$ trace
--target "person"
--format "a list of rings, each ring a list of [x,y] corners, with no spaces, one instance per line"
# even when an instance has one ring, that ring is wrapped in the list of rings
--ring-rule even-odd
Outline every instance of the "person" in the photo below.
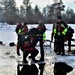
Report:
[[[16,41],[19,41],[20,37],[27,33],[28,31],[28,27],[26,22],[22,24],[21,23],[17,25],[17,26],[15,30],[18,36],[18,40]],[[20,46],[18,42],[17,43],[17,55],[20,55],[19,52],[18,52],[21,47]]]
[[[68,52],[67,50],[68,54],[71,52],[71,42],[73,35],[74,31],[69,25],[68,30],[66,36],[67,41],[68,39]]]
[[[15,31],[17,35],[17,54],[20,55],[18,52],[18,49],[21,47],[18,45],[18,41],[20,37],[19,35],[20,35],[19,31],[22,26],[22,24],[20,23],[15,24],[17,25]]]
[[[38,41],[40,41],[40,46],[42,50],[41,53],[41,60],[45,59],[44,58],[44,53],[42,47],[43,49],[43,33],[44,33],[46,29],[44,28],[42,27],[44,26],[38,26],[37,28],[33,28],[28,31],[30,32],[26,32],[28,33],[24,35],[20,38],[19,43],[21,47],[21,51],[22,50],[24,54],[23,54],[24,56],[23,55],[23,59],[24,57],[23,62],[27,63],[28,61],[26,59],[29,53],[31,54],[31,57],[34,62],[38,62],[39,61],[35,59],[36,55],[37,57],[38,51],[35,47]],[[18,54],[20,54],[19,50],[18,49]],[[43,54],[42,55],[42,53],[43,53]]]
[[[43,30],[44,34],[43,32],[43,36],[40,36],[41,38],[40,42],[39,40],[40,44],[40,52],[41,56],[40,61],[44,61],[44,52],[43,43],[44,43],[46,39],[46,35],[45,30],[46,32],[46,27],[42,21],[41,20],[37,23],[39,24],[37,28],[40,30]]]
[[[58,50],[57,55],[61,55],[59,54],[65,55],[64,44],[64,38],[68,30],[68,25],[62,20],[61,16],[58,16],[57,25],[55,29],[54,27],[54,33],[57,37],[57,46]]]
[[[19,47],[21,47],[21,51],[23,52],[23,61],[24,63],[28,63],[28,61],[26,59],[29,53],[31,54],[31,57],[34,62],[37,62],[39,60],[35,60],[36,55],[38,54],[38,50],[35,48],[34,47],[33,43],[32,45],[32,40],[34,40],[30,35],[33,35],[31,33],[34,31],[29,31],[29,35],[28,33],[28,32],[20,37],[18,44]],[[20,48],[17,49],[17,54],[20,55]],[[28,37],[28,38],[27,39],[27,37]],[[22,39],[21,40],[21,38],[22,38]],[[25,41],[25,39],[26,39],[26,40]],[[20,43],[20,41],[21,41],[21,42]]]

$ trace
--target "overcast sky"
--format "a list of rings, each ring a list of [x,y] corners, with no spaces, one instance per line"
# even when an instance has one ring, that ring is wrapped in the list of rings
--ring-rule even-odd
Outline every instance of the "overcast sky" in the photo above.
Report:
[[[53,3],[53,0],[31,0],[29,1],[33,3],[31,4],[33,8],[34,8],[36,4],[40,7],[42,8],[46,6],[47,5],[49,5]],[[75,3],[74,2],[75,0],[62,0],[64,4],[66,7],[66,8],[69,7],[75,10]],[[17,6],[23,5],[22,4],[23,0],[16,0],[16,2]],[[58,1],[59,1],[60,0],[58,0]]]

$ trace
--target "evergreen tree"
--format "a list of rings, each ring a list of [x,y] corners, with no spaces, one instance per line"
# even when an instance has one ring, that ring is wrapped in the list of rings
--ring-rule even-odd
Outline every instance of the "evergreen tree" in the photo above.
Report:
[[[30,4],[27,8],[27,21],[31,23],[36,21],[33,20],[35,19],[34,16],[33,10]]]
[[[16,4],[14,0],[3,0],[0,2],[2,7],[3,7],[3,17],[5,18],[5,22],[11,23],[15,22],[16,18],[16,14],[17,16],[16,12],[17,8],[16,10]]]

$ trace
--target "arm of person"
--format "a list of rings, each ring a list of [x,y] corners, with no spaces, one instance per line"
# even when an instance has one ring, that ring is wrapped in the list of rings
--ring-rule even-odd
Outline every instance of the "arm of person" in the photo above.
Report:
[[[46,33],[43,33],[43,44],[46,40]]]

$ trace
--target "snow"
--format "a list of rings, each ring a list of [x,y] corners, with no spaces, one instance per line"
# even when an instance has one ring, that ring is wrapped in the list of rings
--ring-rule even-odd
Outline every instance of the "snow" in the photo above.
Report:
[[[11,72],[11,75],[16,75],[15,71],[16,73],[16,70],[17,62],[15,61],[22,60],[22,53],[21,56],[17,57],[16,52],[16,46],[12,47],[10,47],[8,46],[10,42],[14,42],[17,43],[17,36],[15,31],[16,25],[10,25],[6,23],[2,24],[4,23],[0,23],[0,41],[3,41],[4,44],[6,44],[6,46],[0,46],[0,62],[1,60],[0,65],[0,75],[7,75],[5,74],[10,75]],[[64,62],[73,67],[74,68],[73,71],[72,71],[66,75],[75,75],[75,56],[66,56],[56,55],[53,51],[53,44],[52,42],[52,46],[51,50],[48,46],[48,48],[45,47],[44,49],[45,53],[45,62],[47,63],[47,67],[46,65],[44,72],[44,75],[46,75],[47,72],[47,75],[51,74],[52,75],[53,75],[53,67],[55,62],[60,62],[58,61]],[[46,31],[46,38],[50,40],[51,38],[51,36],[52,24],[46,24],[46,28],[47,26],[48,31]],[[28,25],[29,30],[30,28],[37,27],[37,25],[33,24],[35,25]],[[75,25],[71,24],[67,24],[70,26],[75,30]],[[39,53],[38,56],[35,58],[39,59],[40,55]],[[74,32],[73,38],[75,38],[75,34]],[[38,48],[37,48],[38,50],[40,49]],[[74,41],[73,43],[75,44]],[[73,48],[74,49],[75,51],[75,48]]]

